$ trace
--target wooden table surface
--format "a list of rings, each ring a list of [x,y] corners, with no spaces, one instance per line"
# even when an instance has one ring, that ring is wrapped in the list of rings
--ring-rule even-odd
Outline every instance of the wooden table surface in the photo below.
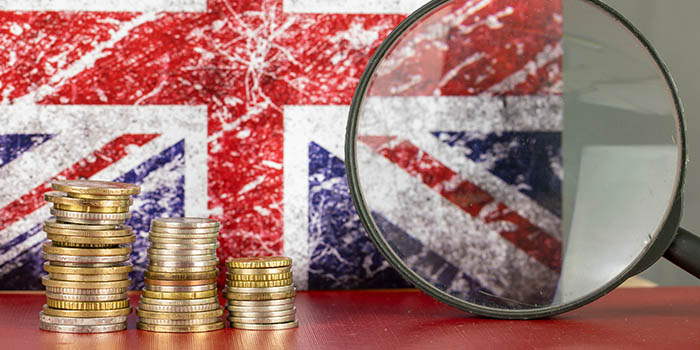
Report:
[[[549,319],[529,321],[510,321],[487,319],[473,316],[439,303],[422,293],[414,290],[384,291],[319,291],[298,293],[296,303],[300,325],[299,329],[279,331],[248,331],[232,329],[196,334],[171,334],[146,332],[135,329],[136,316],[131,314],[127,331],[95,335],[61,334],[38,330],[38,314],[45,301],[43,292],[0,292],[0,349],[20,350],[27,349],[90,349],[99,350],[122,349],[343,349],[589,349],[700,349],[700,287],[683,288],[641,288],[619,289],[589,305],[574,311]],[[138,302],[138,292],[131,295],[133,306]]]

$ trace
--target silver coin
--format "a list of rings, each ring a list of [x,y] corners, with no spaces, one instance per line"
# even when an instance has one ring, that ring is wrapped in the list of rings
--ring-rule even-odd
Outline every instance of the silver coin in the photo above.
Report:
[[[201,267],[216,266],[220,260],[216,259],[208,259],[210,260],[198,261],[191,261],[183,260],[173,261],[151,260],[148,261],[149,266],[172,267]]]
[[[249,330],[281,330],[286,329],[295,328],[299,326],[298,319],[290,322],[270,324],[258,324],[240,323],[230,322],[230,326],[233,328]]]
[[[210,290],[218,288],[215,282],[214,284],[210,284],[189,286],[169,286],[157,285],[145,284],[145,289],[150,291],[173,292],[192,292],[205,291]]]
[[[161,305],[166,306],[188,306],[197,305],[212,304],[216,303],[218,309],[218,297],[214,296],[214,297],[195,299],[160,299],[152,298],[141,296],[140,301],[141,304]]]
[[[58,222],[65,221],[65,219],[70,219],[87,220],[88,222],[97,221],[123,221],[127,220],[131,217],[131,213],[101,213],[83,212],[60,210],[55,209],[51,208],[51,214],[55,216]]]
[[[295,315],[296,311],[296,308],[293,308],[289,310],[276,311],[256,312],[251,312],[233,311],[229,309],[229,316],[238,317],[253,318],[276,317],[280,317],[292,315]]]
[[[141,302],[140,302],[138,306],[140,310],[148,311],[161,312],[201,312],[215,310],[220,307],[218,301],[210,303],[206,304],[192,305],[157,305]]]
[[[71,288],[55,287],[46,287],[46,292],[49,293],[63,294],[86,295],[109,295],[126,293],[127,289],[126,287],[122,288],[108,288],[86,289]]]
[[[185,217],[177,217],[175,218],[158,218],[151,221],[151,227],[160,227],[181,229],[190,228],[216,228],[220,227],[220,223],[216,220],[207,218]]]
[[[150,272],[161,273],[198,273],[205,272],[209,273],[214,272],[218,273],[216,266],[201,266],[197,267],[187,266],[182,267],[164,266],[149,265],[146,270]]]
[[[48,331],[64,333],[102,333],[119,331],[124,330],[127,328],[126,322],[119,323],[115,324],[95,325],[65,325],[55,324],[44,322],[40,322],[40,329]]]
[[[50,218],[44,222],[44,226],[59,229],[79,231],[105,231],[131,229],[131,227],[123,225],[81,225],[76,224],[66,223],[57,222],[55,218]]]
[[[277,323],[290,322],[295,320],[295,314],[290,315],[277,317],[240,317],[228,316],[227,319],[228,321],[236,323],[243,323],[262,324]]]
[[[254,288],[234,287],[226,286],[225,292],[232,293],[246,293],[244,294],[252,293],[256,294],[267,293],[273,293],[290,292],[296,289],[292,284],[287,286],[275,287]]]
[[[46,260],[52,262],[66,263],[89,264],[107,264],[111,263],[111,264],[124,262],[129,260],[130,255],[122,255],[100,256],[78,256],[66,255],[50,254],[42,252],[41,257]],[[97,266],[93,265],[89,267],[105,267],[112,266],[114,265],[101,266]],[[59,265],[62,266],[68,266],[66,265]]]
[[[68,267],[81,268],[90,268],[107,267],[111,267],[120,266],[123,264],[129,262],[113,263],[79,263],[67,262],[51,261],[50,264],[54,266]]]
[[[203,249],[181,250],[160,249],[152,248],[148,248],[147,251],[148,255],[168,256],[200,256],[205,255],[216,256],[216,249]]]
[[[219,227],[209,228],[176,228],[156,226],[151,226],[150,233],[152,234],[175,235],[201,235],[218,234],[219,232]]]
[[[157,249],[174,250],[200,250],[217,249],[220,245],[219,243],[197,244],[171,244],[157,243],[149,242],[149,248]]]
[[[149,262],[156,261],[205,261],[216,260],[216,255],[163,255],[149,254],[148,257]]]
[[[192,238],[188,237],[172,238],[163,238],[156,236],[149,236],[148,238],[149,242],[153,243],[170,244],[212,244],[218,241],[218,237],[206,238]]]
[[[237,306],[252,307],[256,307],[273,306],[294,304],[296,298],[293,297],[289,298],[268,300],[238,300],[228,299],[228,305]]]
[[[127,293],[107,294],[75,294],[55,293],[46,291],[48,292],[45,293],[47,298],[56,299],[56,300],[75,301],[97,302],[100,301],[111,301],[120,300],[128,298]]]
[[[242,312],[246,313],[257,312],[272,312],[292,310],[295,309],[295,304],[293,303],[277,305],[259,306],[238,306],[227,303],[226,308],[231,312]]]
[[[42,310],[40,312],[40,322],[49,323],[55,325],[84,326],[109,325],[121,323],[126,322],[127,316],[100,317],[94,318],[61,317],[45,315]]]
[[[173,326],[178,326],[195,325],[216,323],[222,321],[217,317],[213,318],[185,319],[181,319],[177,320],[173,319],[165,319],[151,318],[139,317],[139,322],[146,324],[162,325]]]

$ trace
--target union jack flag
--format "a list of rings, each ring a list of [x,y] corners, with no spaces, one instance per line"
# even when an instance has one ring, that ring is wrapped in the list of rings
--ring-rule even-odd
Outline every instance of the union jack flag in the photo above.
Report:
[[[0,93],[0,285],[2,289],[40,289],[42,222],[50,216],[42,197],[53,178],[91,178],[136,183],[142,186],[142,194],[136,197],[130,222],[138,236],[132,255],[134,288],[140,288],[146,261],[146,236],[151,218],[166,216],[209,216],[222,222],[218,254],[223,264],[227,257],[284,254],[294,258],[295,283],[299,289],[396,287],[409,286],[378,253],[364,233],[351,201],[346,181],[342,148],[347,109],[362,71],[376,48],[394,27],[423,1],[374,1],[264,0],[248,1],[204,0],[172,0],[163,2],[79,1],[48,2],[32,0],[1,4],[0,20]],[[441,96],[452,96],[470,86],[469,98],[501,96],[483,103],[487,107],[511,98],[507,112],[558,113],[549,97],[557,95],[561,79],[561,5],[556,1],[473,0],[456,2],[470,11],[462,21],[473,28],[464,44],[482,53],[475,63],[463,66],[439,88]],[[555,159],[560,149],[557,129],[519,130],[476,136],[461,129],[440,129],[430,136],[454,151],[469,149],[468,158],[475,163],[484,162],[495,147],[515,141],[525,132],[537,136]],[[543,175],[554,181],[557,176],[528,173],[529,169],[509,166],[516,149],[484,167],[508,192],[523,194],[528,203],[537,202],[552,218],[560,215],[556,200],[537,197],[547,192],[538,188]],[[406,88],[404,96],[433,95],[434,85]],[[388,158],[396,140],[368,142]],[[543,261],[529,255],[546,271],[557,271],[556,261]],[[414,56],[405,66],[414,69],[430,57]],[[534,109],[529,97],[545,101],[546,108]],[[547,35],[531,35],[524,27],[551,32]],[[527,248],[504,236],[504,241],[525,252]],[[480,281],[484,288],[499,289],[489,281]],[[427,146],[413,139],[403,145]],[[491,42],[510,43],[495,47]],[[550,168],[556,174],[556,161]]]

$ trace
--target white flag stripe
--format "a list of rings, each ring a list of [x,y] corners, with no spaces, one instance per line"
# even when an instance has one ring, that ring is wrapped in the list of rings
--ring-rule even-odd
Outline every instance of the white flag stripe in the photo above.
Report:
[[[205,12],[207,9],[207,0],[96,0],[0,0],[0,10],[9,11],[82,11],[105,12]]]
[[[11,240],[25,233],[38,223],[42,223],[50,217],[49,205],[47,204],[40,208],[11,225],[0,233],[0,245],[5,245]],[[0,255],[0,266],[13,259],[28,249],[45,239],[47,235],[42,231],[41,231],[14,245],[6,252]],[[0,277],[11,271],[15,268],[6,266],[0,270]]]
[[[363,14],[410,14],[428,2],[428,0],[383,0],[379,1],[365,0],[354,0],[350,1],[344,0],[284,0],[284,12],[301,13],[341,13],[350,14],[354,13]]]

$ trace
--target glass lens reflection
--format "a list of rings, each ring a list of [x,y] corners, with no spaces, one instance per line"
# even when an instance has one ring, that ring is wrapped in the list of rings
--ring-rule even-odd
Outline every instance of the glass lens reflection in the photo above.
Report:
[[[413,24],[383,57],[368,87],[360,110],[356,142],[357,168],[363,196],[376,226],[395,255],[425,280],[449,294],[475,304],[510,309],[529,309],[566,303],[592,293],[619,275],[641,254],[665,216],[679,170],[674,105],[656,65],[632,34],[605,12],[583,0],[493,1],[449,1]]]

